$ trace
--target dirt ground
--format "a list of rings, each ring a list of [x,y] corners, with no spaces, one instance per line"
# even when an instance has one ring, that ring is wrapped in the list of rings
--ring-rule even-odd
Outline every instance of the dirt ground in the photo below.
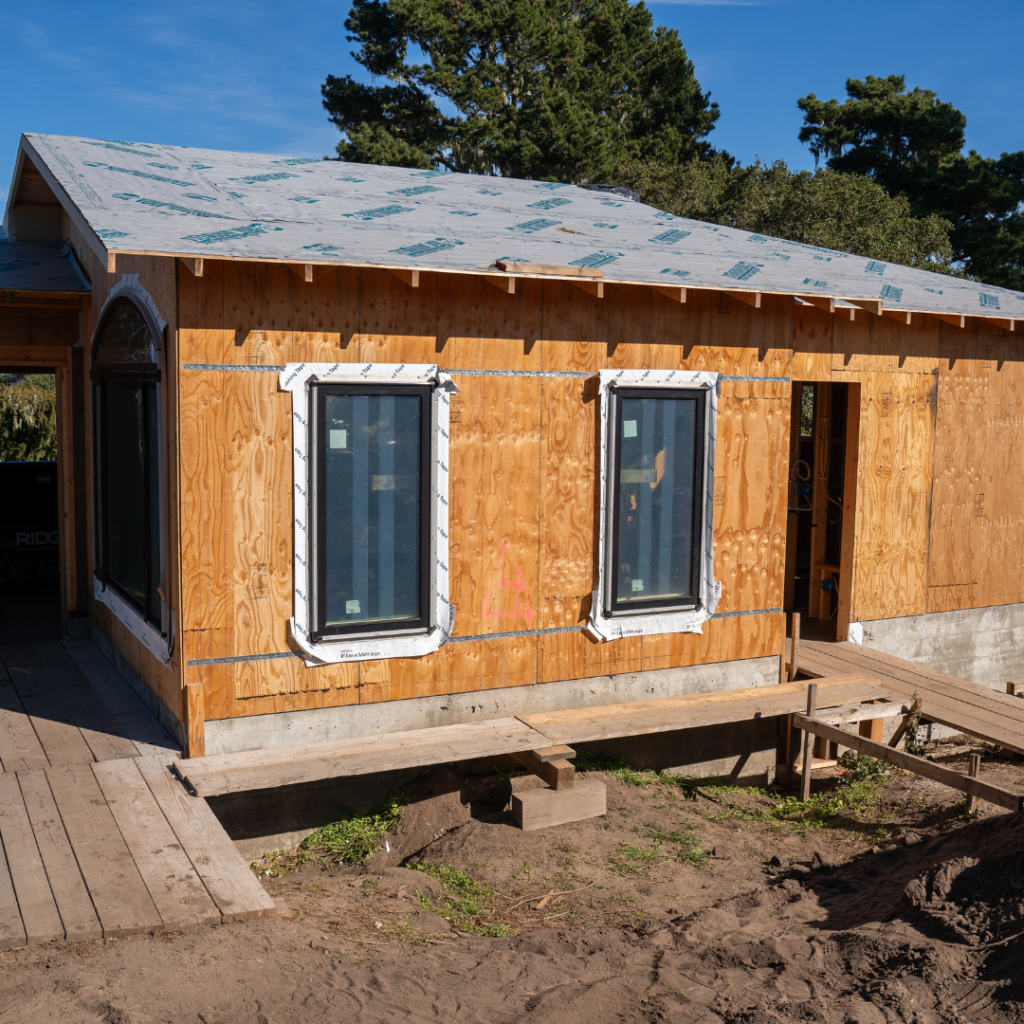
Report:
[[[294,915],[107,942],[67,943],[0,952],[0,1024],[103,1022],[107,1024],[283,1024],[287,1022],[446,1022],[588,1024],[601,1022],[885,1024],[891,1022],[1024,1022],[1024,820],[984,804],[970,817],[958,793],[897,771],[837,786],[838,771],[822,772],[808,808],[767,791],[607,769],[607,816],[527,834],[516,829],[502,808],[511,786],[529,785],[503,774],[465,776],[447,768],[417,782],[399,824],[364,868],[305,853],[271,857],[254,866],[271,892],[286,902]],[[982,777],[1024,793],[1024,763],[987,754]],[[949,765],[966,771],[967,750]]]

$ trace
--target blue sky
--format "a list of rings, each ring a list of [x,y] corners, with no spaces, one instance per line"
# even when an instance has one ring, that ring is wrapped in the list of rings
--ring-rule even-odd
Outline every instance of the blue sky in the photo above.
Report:
[[[348,53],[343,24],[349,3],[314,0],[287,4],[258,0],[175,0],[171,3],[38,0],[31,4],[0,3],[0,96],[0,200],[6,195],[20,131],[32,131],[305,156],[329,154],[338,138],[320,106],[319,86],[327,74],[362,73]],[[656,23],[677,28],[701,80],[723,111],[711,141],[744,160],[784,158],[792,167],[813,167],[813,160],[796,138],[801,120],[795,99],[812,91],[822,98],[842,97],[845,78],[904,73],[909,83],[930,87],[968,114],[968,143],[986,155],[1024,148],[1024,64],[1013,55],[1024,30],[1024,4],[1017,2],[926,2],[863,0],[855,4],[830,0],[682,0],[651,4]]]

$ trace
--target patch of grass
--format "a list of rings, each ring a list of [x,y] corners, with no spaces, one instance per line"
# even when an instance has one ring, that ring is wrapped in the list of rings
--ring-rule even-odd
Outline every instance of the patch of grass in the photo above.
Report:
[[[692,825],[684,823],[682,828],[671,831],[666,830],[656,825],[647,825],[642,833],[659,845],[668,845],[676,847],[673,859],[681,863],[690,863],[696,865],[702,865],[708,861],[710,854],[700,839],[696,834]]]
[[[619,757],[594,753],[583,748],[578,748],[574,762],[576,767],[580,772],[598,771],[614,776],[623,784],[645,789],[652,785],[659,782],[678,790],[688,799],[695,800],[700,787],[708,781],[687,775],[668,774],[658,771],[633,769]]]
[[[463,871],[446,865],[418,864],[417,869],[436,879],[442,885],[442,893],[439,899],[420,894],[420,904],[438,914],[460,931],[492,937],[512,936],[515,930],[508,925],[490,922],[493,912],[495,894]]]
[[[362,816],[347,810],[342,811],[332,820],[313,833],[302,842],[300,850],[310,851],[315,850],[341,863],[352,864],[365,863],[383,844],[385,835],[400,818],[409,797],[408,790],[400,790],[392,795],[385,804]]]
[[[665,858],[658,843],[646,848],[623,843],[619,843],[616,854],[609,862],[611,868],[622,875],[628,875],[639,876],[648,874],[652,866]]]

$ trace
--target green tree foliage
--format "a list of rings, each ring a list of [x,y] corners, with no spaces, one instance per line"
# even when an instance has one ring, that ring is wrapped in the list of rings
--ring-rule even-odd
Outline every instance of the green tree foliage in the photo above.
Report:
[[[702,91],[676,31],[657,27],[645,5],[624,0],[354,0],[346,25],[349,41],[360,44],[353,56],[381,84],[364,85],[349,77],[329,76],[322,87],[323,105],[344,137],[336,149],[344,160],[571,182],[604,180],[618,163],[630,159],[674,164],[712,151],[705,139],[719,117],[718,106]]]
[[[799,137],[830,169],[869,176],[893,196],[906,198],[915,217],[938,216],[950,222],[954,260],[972,277],[1006,287],[1024,289],[1024,152],[1004,153],[997,159],[983,157],[973,150],[963,155],[966,117],[951,104],[941,102],[933,91],[917,88],[907,91],[904,76],[892,75],[885,78],[849,79],[846,84],[847,100],[819,100],[813,93],[797,101],[805,119]]]
[[[26,375],[0,374],[0,461],[34,461],[55,459],[57,453],[55,384],[53,374]]]
[[[676,167],[633,162],[620,166],[615,180],[635,190],[645,202],[674,214],[821,247],[840,250],[869,258],[948,273],[953,254],[948,235],[949,225],[938,216],[913,217],[907,198],[889,196],[880,185],[861,175],[828,170],[791,172],[782,160],[769,165],[758,162],[747,167],[731,166],[726,159],[694,160]]]

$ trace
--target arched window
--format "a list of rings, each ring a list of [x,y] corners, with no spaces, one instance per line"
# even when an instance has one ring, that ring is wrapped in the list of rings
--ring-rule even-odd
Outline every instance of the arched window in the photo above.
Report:
[[[160,331],[150,314],[125,295],[112,300],[95,335],[92,359],[92,378],[94,389],[94,453],[95,465],[96,575],[105,584],[112,587],[151,624],[166,634],[162,497],[161,418],[159,404],[160,360]]]

